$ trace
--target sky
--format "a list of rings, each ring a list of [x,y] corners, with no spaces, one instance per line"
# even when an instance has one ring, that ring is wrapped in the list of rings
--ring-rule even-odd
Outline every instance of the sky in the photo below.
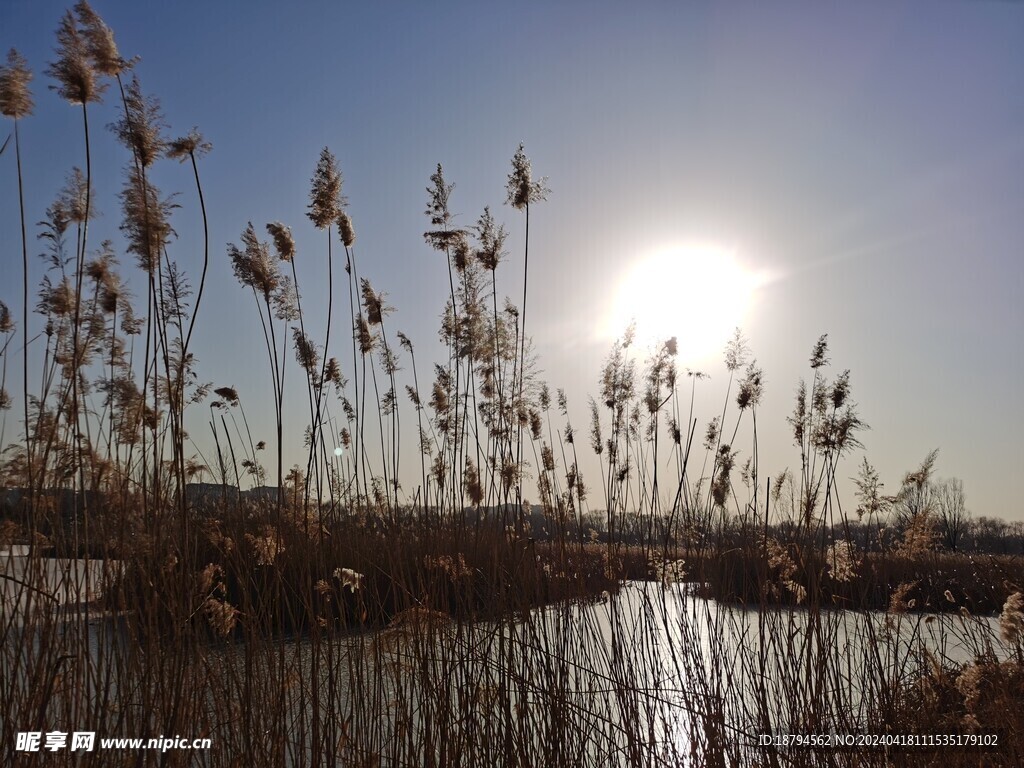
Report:
[[[197,125],[214,146],[200,167],[210,222],[212,264],[194,346],[201,379],[238,387],[258,433],[272,439],[270,386],[252,299],[234,280],[225,248],[247,225],[280,220],[294,229],[304,311],[321,319],[326,311],[326,237],[306,219],[310,180],[322,146],[331,147],[343,171],[360,270],[396,309],[388,323],[413,339],[419,364],[443,360],[436,331],[449,283],[444,258],[425,244],[427,185],[438,162],[454,187],[456,225],[471,226],[487,204],[509,230],[509,256],[497,272],[498,292],[520,300],[524,216],[503,202],[511,155],[522,141],[537,176],[547,176],[548,200],[531,207],[528,324],[544,381],[566,392],[577,432],[587,430],[587,396],[598,395],[601,364],[630,316],[638,322],[637,357],[654,338],[680,338],[680,366],[710,373],[696,392],[701,425],[720,411],[728,376],[720,355],[733,326],[740,326],[766,376],[758,424],[761,468],[771,475],[800,465],[786,420],[815,340],[828,333],[833,374],[848,368],[860,416],[871,428],[839,470],[846,508],[856,506],[848,487],[863,454],[877,467],[888,492],[935,447],[937,476],[961,478],[972,513],[1024,520],[1018,489],[1024,470],[1024,344],[1024,4],[1006,2],[530,3],[145,3],[98,0],[93,6],[113,30],[123,56],[140,55],[136,70],[145,92],[159,97],[174,137]],[[85,163],[80,114],[47,89],[55,30],[66,3],[8,0],[0,6],[0,45],[19,48],[35,72],[36,114],[21,123],[28,223],[40,220],[71,167]],[[195,280],[202,264],[200,219],[190,169],[167,160],[154,168],[154,181],[166,192],[178,192],[172,255]],[[0,298],[20,314],[20,243],[13,153],[0,156]],[[99,210],[90,239],[119,238],[118,191],[126,158],[109,131],[94,129],[93,168]],[[287,463],[299,460],[304,402],[297,387],[291,395]],[[110,97],[90,115],[97,128],[117,119],[118,104]],[[197,446],[209,450],[203,414],[192,428]],[[583,476],[597,485],[597,465],[588,459]],[[8,413],[7,435],[16,430],[16,410]]]

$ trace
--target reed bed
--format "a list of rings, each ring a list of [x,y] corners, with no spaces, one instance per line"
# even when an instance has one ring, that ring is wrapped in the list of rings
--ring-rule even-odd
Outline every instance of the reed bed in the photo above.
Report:
[[[523,215],[523,285],[503,273],[507,229],[486,206],[473,226],[458,227],[450,207],[455,188],[439,165],[428,181],[426,242],[449,277],[440,320],[447,356],[425,369],[381,294],[360,269],[338,161],[326,147],[314,166],[307,222],[323,234],[323,254],[298,254],[289,225],[241,223],[224,261],[211,258],[201,159],[213,148],[196,129],[171,140],[159,102],[141,88],[137,63],[120,56],[110,29],[83,0],[58,23],[56,58],[46,70],[59,97],[81,113],[84,170],[73,169],[38,227],[48,270],[30,298],[27,213],[21,202],[22,313],[0,306],[5,414],[20,432],[5,449],[0,673],[0,748],[14,765],[398,766],[555,765],[1015,765],[1024,754],[1024,612],[1020,561],[939,553],[926,509],[893,541],[857,537],[925,486],[932,463],[909,475],[897,496],[883,497],[869,464],[863,465],[857,511],[844,513],[835,482],[865,427],[853,402],[849,371],[831,373],[827,337],[815,344],[790,418],[800,471],[769,479],[759,464],[756,435],[764,376],[738,331],[726,348],[727,397],[705,428],[693,408],[701,373],[679,369],[673,339],[642,360],[628,332],[608,354],[586,430],[572,424],[568,399],[536,378],[527,324],[530,213],[552,194],[519,145],[505,187],[507,205]],[[244,403],[235,388],[204,382],[192,351],[208,272],[229,265],[250,305],[272,395],[267,403]],[[998,749],[798,749],[757,739],[768,733],[951,733],[999,733]],[[94,242],[93,176],[116,171],[92,167],[90,126],[101,111],[124,148],[121,242]],[[208,750],[31,752],[17,747],[19,732],[93,731],[100,737],[210,737]],[[13,50],[0,72],[0,112],[11,119],[19,193],[27,173],[20,156],[33,108],[29,64]],[[302,259],[327,258],[330,298],[325,318],[302,310]],[[284,404],[298,398],[308,416],[303,464],[285,468]],[[154,163],[187,163],[196,197],[174,203],[152,184]],[[190,224],[203,232],[202,261],[190,276],[174,255],[173,228]],[[7,396],[7,362],[13,345],[24,349],[20,404]],[[252,434],[247,408],[273,413],[274,440]],[[601,476],[584,481],[577,450],[597,453]],[[401,445],[419,446],[419,466],[403,466]],[[499,279],[523,297],[500,301]],[[189,455],[202,431],[208,455]]]

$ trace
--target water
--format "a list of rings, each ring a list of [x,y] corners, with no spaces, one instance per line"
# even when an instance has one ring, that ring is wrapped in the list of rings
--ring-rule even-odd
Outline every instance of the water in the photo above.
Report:
[[[864,671],[880,669],[886,681],[909,684],[923,650],[947,664],[968,662],[996,637],[996,620],[855,613],[841,610],[821,614],[816,621],[807,610],[779,609],[760,613],[699,598],[684,586],[630,582],[617,594],[595,602],[556,605],[534,611],[528,621],[459,625],[433,622],[429,631],[393,630],[337,639],[316,647],[306,639],[289,642],[287,669],[304,680],[317,676],[328,729],[335,710],[361,728],[363,749],[397,765],[409,759],[395,744],[427,745],[441,764],[460,751],[481,758],[481,764],[501,764],[510,743],[533,763],[589,765],[702,765],[706,761],[692,749],[714,749],[716,740],[727,740],[733,750],[755,749],[757,732],[789,730],[808,679],[805,665],[821,666],[820,676],[811,675],[822,711],[843,713],[834,730],[847,733],[866,731],[876,677]],[[284,733],[309,734],[309,693],[313,686],[296,686],[292,719]],[[292,764],[309,762],[309,746],[299,734],[289,745]],[[221,652],[224,667],[237,670],[245,661],[238,647]],[[709,728],[706,712],[721,706],[721,723]],[[330,700],[329,679],[343,682]],[[444,733],[445,745],[437,744],[437,733]],[[762,713],[764,700],[774,707]]]
[[[26,545],[13,545],[5,550],[0,550],[0,618],[23,614],[30,600],[44,601],[66,613],[98,599],[102,593],[103,583],[114,575],[120,564],[113,561],[30,557],[30,547]]]
[[[752,748],[757,731],[788,731],[810,684],[821,713],[842,713],[841,732],[864,731],[879,683],[910,683],[925,652],[940,664],[962,664],[990,647],[1001,653],[995,619],[827,611],[816,616],[803,609],[749,610],[701,598],[685,585],[632,582],[598,600],[550,606],[533,611],[526,620],[460,625],[424,611],[384,631],[269,640],[249,646],[237,642],[189,647],[186,667],[174,669],[172,649],[141,649],[126,643],[122,620],[107,616],[87,622],[65,622],[69,632],[48,630],[43,644],[30,627],[9,629],[29,597],[18,582],[0,578],[6,638],[21,648],[2,657],[11,696],[30,695],[10,676],[12,659],[28,670],[34,654],[58,652],[50,645],[64,643],[79,662],[78,690],[95,699],[99,692],[134,714],[126,720],[109,716],[101,706],[84,708],[100,736],[138,736],[159,724],[167,689],[189,703],[193,727],[212,736],[216,754],[267,754],[276,764],[308,765],[315,750],[349,764],[374,755],[385,765],[423,762],[427,750],[441,763],[471,756],[474,764],[501,764],[512,748],[527,762],[577,765],[704,764],[699,751]],[[29,577],[56,598],[58,615],[78,616],[112,567],[97,561],[33,560],[23,548],[0,555],[0,572],[22,582]],[[77,712],[74,686],[57,694],[67,696],[67,712]]]

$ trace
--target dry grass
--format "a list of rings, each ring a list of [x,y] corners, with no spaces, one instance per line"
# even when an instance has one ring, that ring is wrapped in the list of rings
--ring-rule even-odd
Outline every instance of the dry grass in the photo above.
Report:
[[[756,429],[764,377],[738,332],[726,349],[729,393],[707,428],[698,429],[693,403],[702,373],[678,371],[674,339],[640,362],[628,334],[609,354],[583,447],[563,393],[554,394],[532,374],[526,320],[527,272],[520,305],[497,300],[506,231],[486,207],[473,230],[457,228],[449,208],[454,189],[439,166],[430,180],[426,242],[445,258],[450,282],[440,330],[448,351],[424,380],[410,338],[392,327],[387,301],[360,272],[337,159],[324,148],[313,176],[308,218],[325,235],[328,266],[340,239],[345,276],[330,274],[330,309],[320,321],[302,310],[301,260],[286,224],[268,223],[274,251],[251,222],[227,253],[241,289],[253,298],[255,332],[263,342],[272,402],[244,404],[235,389],[204,384],[190,350],[208,265],[207,211],[197,162],[211,147],[196,130],[170,141],[158,102],[145,94],[100,18],[82,1],[60,23],[55,76],[58,94],[81,111],[86,155],[46,212],[42,229],[48,268],[34,305],[28,296],[27,230],[21,323],[3,306],[3,383],[12,338],[34,338],[23,366],[22,432],[5,451],[0,480],[9,493],[0,539],[31,546],[27,556],[4,561],[0,648],[0,749],[10,756],[17,731],[93,730],[100,736],[187,735],[214,739],[203,765],[715,765],[1013,765],[1024,757],[1021,560],[939,554],[923,499],[934,455],[890,498],[882,498],[865,463],[858,513],[874,524],[895,504],[914,513],[899,544],[862,552],[837,501],[836,477],[864,428],[851,397],[850,372],[830,374],[826,336],[815,345],[789,421],[802,470],[771,483],[759,470]],[[997,753],[793,750],[756,745],[755,733],[949,731],[1001,731]],[[93,172],[90,154],[89,114],[107,108],[126,155],[122,245],[136,269],[122,271],[115,244],[90,241]],[[151,182],[150,166],[168,159],[191,162],[205,255],[194,302],[169,234],[183,216]],[[528,264],[529,216],[549,193],[519,146],[506,189],[509,204],[524,213],[524,264]],[[14,53],[0,73],[0,112],[15,119],[15,148],[32,105],[27,64]],[[287,396],[309,405],[306,465],[284,468],[283,407]],[[187,752],[84,755],[80,764],[186,765]],[[277,439],[256,441],[245,408],[273,409]],[[583,482],[579,449],[596,451],[602,476]],[[208,429],[208,457],[187,455],[188,434]],[[398,445],[419,444],[419,467],[402,467]],[[337,291],[349,317],[331,334]],[[1001,610],[1001,633],[980,615]],[[214,479],[197,497],[195,480]]]

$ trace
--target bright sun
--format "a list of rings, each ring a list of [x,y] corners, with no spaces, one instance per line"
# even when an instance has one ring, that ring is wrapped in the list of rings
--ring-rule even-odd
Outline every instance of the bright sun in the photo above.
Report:
[[[604,330],[605,338],[620,338],[630,323],[635,323],[636,342],[641,348],[655,346],[673,337],[677,338],[679,358],[683,365],[696,364],[721,352],[735,328],[742,325],[759,280],[738,262],[733,251],[709,246],[683,246],[664,249],[636,263],[621,282]]]

